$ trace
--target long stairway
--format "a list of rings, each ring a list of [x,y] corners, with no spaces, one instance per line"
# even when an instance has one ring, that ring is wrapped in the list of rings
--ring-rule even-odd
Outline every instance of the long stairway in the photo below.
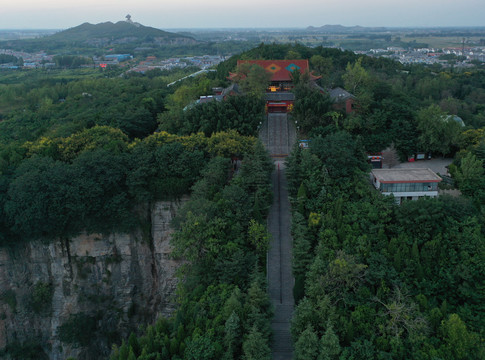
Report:
[[[268,254],[267,270],[269,294],[275,311],[275,315],[272,324],[273,333],[272,354],[274,360],[292,360],[293,346],[290,331],[290,322],[294,309],[293,290],[294,280],[291,269],[292,251],[292,240],[290,231],[291,215],[284,165],[284,161],[277,159],[288,154],[296,137],[293,126],[288,120],[286,114],[270,114],[267,121],[263,126],[259,136],[275,160],[275,169],[272,176],[274,199],[268,219],[268,228],[272,237]]]
[[[285,113],[270,113],[262,127],[260,134],[260,139],[266,146],[268,150],[273,157],[285,157],[290,153],[292,146],[296,140],[296,134],[294,126],[288,115]]]

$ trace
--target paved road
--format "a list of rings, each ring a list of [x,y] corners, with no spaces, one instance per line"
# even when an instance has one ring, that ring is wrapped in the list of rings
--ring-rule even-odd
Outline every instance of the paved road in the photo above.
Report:
[[[260,138],[275,160],[275,169],[272,176],[274,199],[268,219],[268,228],[272,236],[268,258],[267,270],[269,295],[275,310],[275,316],[272,322],[273,335],[272,356],[274,360],[292,360],[293,348],[290,330],[290,322],[294,309],[293,290],[294,280],[291,269],[292,251],[292,240],[290,231],[291,215],[284,166],[284,162],[276,159],[289,155],[293,144],[296,140],[296,132],[293,124],[286,114],[275,113],[277,114],[270,114],[260,130]]]

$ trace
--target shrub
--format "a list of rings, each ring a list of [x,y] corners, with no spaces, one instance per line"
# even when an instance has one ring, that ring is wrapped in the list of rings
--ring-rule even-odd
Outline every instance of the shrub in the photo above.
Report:
[[[30,306],[34,312],[38,314],[43,313],[49,312],[52,306],[53,288],[51,284],[38,281],[34,287],[30,300]]]
[[[0,297],[1,300],[8,304],[10,308],[14,314],[16,312],[17,302],[16,294],[13,290],[9,289],[11,290],[6,290]]]
[[[70,316],[68,320],[61,325],[58,330],[58,335],[60,340],[65,343],[71,344],[75,346],[87,346],[96,334],[97,326],[97,317],[89,315],[85,313],[78,313]]]

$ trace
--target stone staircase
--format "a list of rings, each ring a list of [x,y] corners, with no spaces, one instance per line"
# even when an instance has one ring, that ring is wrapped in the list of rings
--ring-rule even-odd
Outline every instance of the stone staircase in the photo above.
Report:
[[[275,313],[272,322],[273,337],[272,348],[273,359],[292,360],[293,346],[290,331],[290,324],[294,306],[293,294],[292,293],[294,282],[291,269],[292,247],[292,240],[290,230],[290,207],[286,184],[286,181],[283,161],[276,161],[273,176],[273,181],[274,201],[268,219],[268,229],[272,237],[268,254],[267,274],[268,278],[268,289],[270,298],[274,307]]]

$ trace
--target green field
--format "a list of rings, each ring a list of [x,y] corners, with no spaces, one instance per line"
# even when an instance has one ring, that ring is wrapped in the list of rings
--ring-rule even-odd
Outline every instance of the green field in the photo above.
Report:
[[[414,40],[419,43],[428,43],[429,47],[438,48],[461,47],[462,45],[463,37],[453,36],[445,37],[429,36],[424,37],[404,37],[403,39],[406,41],[412,41]],[[480,42],[480,37],[467,37],[465,41],[465,47],[476,46]]]

